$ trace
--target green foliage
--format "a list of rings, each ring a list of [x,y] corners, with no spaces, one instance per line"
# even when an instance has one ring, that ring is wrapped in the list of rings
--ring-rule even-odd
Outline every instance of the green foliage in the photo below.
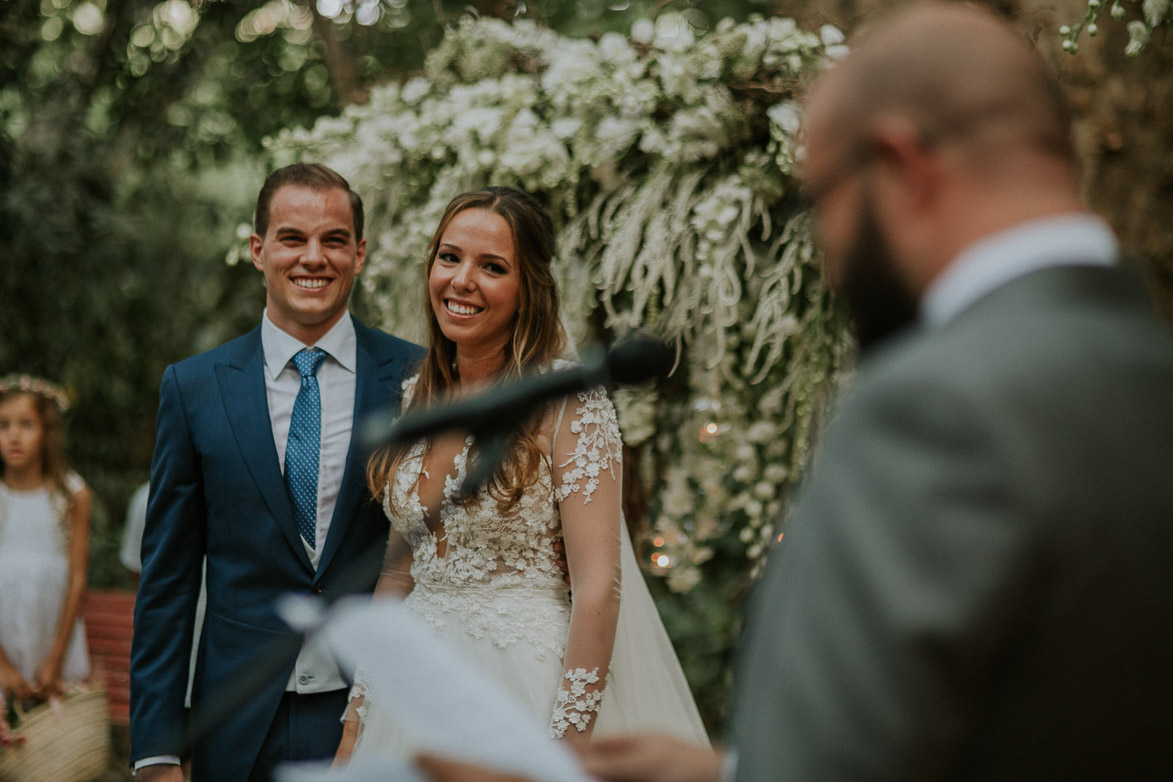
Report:
[[[76,402],[70,417],[69,448],[74,464],[96,490],[91,581],[100,587],[126,583],[115,556],[125,502],[132,488],[145,478],[152,448],[156,390],[164,365],[253,325],[261,292],[259,276],[245,268],[226,270],[221,262],[241,211],[246,211],[261,177],[256,143],[237,135],[231,152],[220,142],[176,131],[165,108],[184,103],[177,85],[140,82],[133,100],[120,88],[130,62],[119,43],[153,4],[125,3],[109,7],[104,26],[93,31],[77,20],[81,3],[7,3],[3,19],[5,76],[0,85],[0,250],[6,259],[0,277],[3,308],[0,369],[36,372],[63,382]]]
[[[393,333],[422,340],[420,269],[426,245],[444,207],[457,193],[489,184],[517,185],[548,205],[559,232],[555,267],[571,337],[583,348],[645,329],[676,344],[681,362],[675,375],[658,389],[620,390],[614,399],[631,461],[624,475],[629,491],[646,494],[644,507],[627,509],[644,562],[677,597],[664,600],[665,616],[712,730],[722,729],[738,605],[773,539],[791,487],[800,477],[825,398],[847,356],[841,315],[829,296],[811,244],[808,219],[798,208],[793,171],[798,125],[794,87],[829,55],[840,54],[842,35],[832,28],[811,34],[788,19],[752,17],[747,23],[722,22],[700,33],[680,14],[635,23],[630,37],[608,32],[597,40],[567,37],[531,23],[483,19],[456,25],[427,56],[425,75],[372,88],[369,101],[305,129],[286,131],[270,143],[278,160],[321,159],[344,174],[368,199],[369,248],[362,284],[379,323]]]

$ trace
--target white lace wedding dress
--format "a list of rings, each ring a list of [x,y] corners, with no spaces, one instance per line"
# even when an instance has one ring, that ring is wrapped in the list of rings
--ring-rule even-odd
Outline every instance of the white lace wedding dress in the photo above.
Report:
[[[598,534],[620,535],[622,564],[618,626],[605,682],[592,678],[593,671],[563,666],[572,610],[570,591],[557,564],[554,543],[562,537],[562,515],[589,506],[602,478],[607,489],[617,491],[622,446],[613,406],[601,388],[562,402],[552,414],[551,452],[541,468],[538,482],[506,513],[483,487],[472,504],[459,504],[453,499],[467,472],[470,439],[455,460],[455,472],[447,477],[440,511],[445,547],[441,555],[418,492],[426,446],[421,442],[409,450],[391,484],[383,505],[394,527],[411,547],[413,588],[404,603],[475,668],[496,679],[556,737],[582,719],[596,718],[594,736],[638,730],[659,730],[707,745],[707,737],[681,668],[634,557],[625,526],[616,512],[613,529],[600,517]],[[354,758],[389,752],[408,756],[414,748],[402,719],[379,709],[379,692],[370,688],[360,670],[351,699],[362,695],[361,732]],[[414,389],[414,379],[405,383],[405,401]]]

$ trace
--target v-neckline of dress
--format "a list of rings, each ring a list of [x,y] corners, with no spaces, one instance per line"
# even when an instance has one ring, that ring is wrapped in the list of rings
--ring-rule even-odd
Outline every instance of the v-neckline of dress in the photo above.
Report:
[[[463,445],[454,455],[452,459],[453,472],[445,472],[442,479],[443,483],[439,497],[439,505],[434,511],[424,504],[421,494],[420,481],[426,474],[432,480],[426,469],[425,460],[428,452],[426,439],[419,441],[412,450],[411,457],[418,463],[408,493],[408,499],[413,509],[417,513],[426,533],[430,536],[438,558],[442,558],[439,553],[441,541],[447,546],[447,525],[445,521],[447,509],[453,506],[449,489],[453,484],[458,485],[462,482],[467,474],[467,464],[474,438],[470,434],[465,439]]]

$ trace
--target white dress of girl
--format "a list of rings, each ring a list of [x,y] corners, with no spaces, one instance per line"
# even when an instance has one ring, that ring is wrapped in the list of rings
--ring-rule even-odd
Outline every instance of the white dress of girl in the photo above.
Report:
[[[563,669],[571,612],[571,597],[552,544],[561,539],[561,516],[568,503],[590,504],[601,474],[618,475],[622,445],[614,408],[602,389],[594,389],[562,403],[538,481],[507,513],[483,487],[470,505],[453,500],[467,472],[470,439],[456,459],[454,476],[447,477],[440,514],[447,550],[439,557],[436,535],[429,529],[417,489],[426,445],[422,441],[408,451],[390,485],[383,509],[413,551],[411,574],[414,584],[404,603],[475,669],[501,683],[554,736],[559,736],[597,707],[594,736],[641,730],[663,731],[707,746],[708,739],[682,670],[642,577],[622,518],[599,518],[599,533],[621,536],[621,594],[618,624],[606,682],[591,680],[589,671]],[[358,712],[362,727],[354,758],[392,753],[408,757],[414,749],[401,717],[380,709],[378,694],[359,672],[351,697],[366,696]],[[404,383],[405,402],[409,400],[416,384],[414,377]]]
[[[32,491],[15,491],[0,481],[0,643],[8,660],[30,684],[49,652],[57,632],[69,582],[69,573],[67,500],[46,486]],[[81,620],[77,617],[62,665],[62,681],[68,684],[83,681],[91,668]],[[79,475],[70,471],[66,483],[71,496],[86,485]]]

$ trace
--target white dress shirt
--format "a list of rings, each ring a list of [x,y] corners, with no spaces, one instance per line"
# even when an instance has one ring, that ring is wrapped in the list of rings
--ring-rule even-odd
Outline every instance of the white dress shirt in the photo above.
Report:
[[[306,551],[316,569],[338,496],[351,439],[356,383],[356,335],[352,319],[346,313],[315,345],[307,346],[272,323],[266,312],[262,322],[261,338],[266,370],[265,379],[269,412],[278,459],[283,471],[293,407],[301,384],[301,375],[292,360],[294,355],[308,347],[318,347],[328,354],[317,373],[321,404],[321,420],[316,537],[316,543],[312,548],[306,543]]]
[[[265,367],[265,382],[271,425],[278,457],[283,470],[293,406],[301,383],[300,374],[292,360],[295,354],[308,347],[319,347],[328,354],[317,373],[321,403],[321,421],[316,534],[316,544],[312,547],[301,539],[313,566],[317,568],[340,490],[352,433],[356,382],[357,337],[348,311],[315,345],[307,345],[278,327],[269,319],[267,309],[262,320],[261,338]],[[303,694],[327,692],[348,686],[331,653],[312,636],[301,648],[286,689]]]
[[[967,247],[930,285],[921,301],[920,316],[928,326],[944,325],[988,293],[1020,277],[1041,269],[1059,266],[1109,266],[1118,262],[1120,254],[1115,236],[1105,223],[1091,213],[1078,212],[1052,217],[1028,221],[985,238]]]

